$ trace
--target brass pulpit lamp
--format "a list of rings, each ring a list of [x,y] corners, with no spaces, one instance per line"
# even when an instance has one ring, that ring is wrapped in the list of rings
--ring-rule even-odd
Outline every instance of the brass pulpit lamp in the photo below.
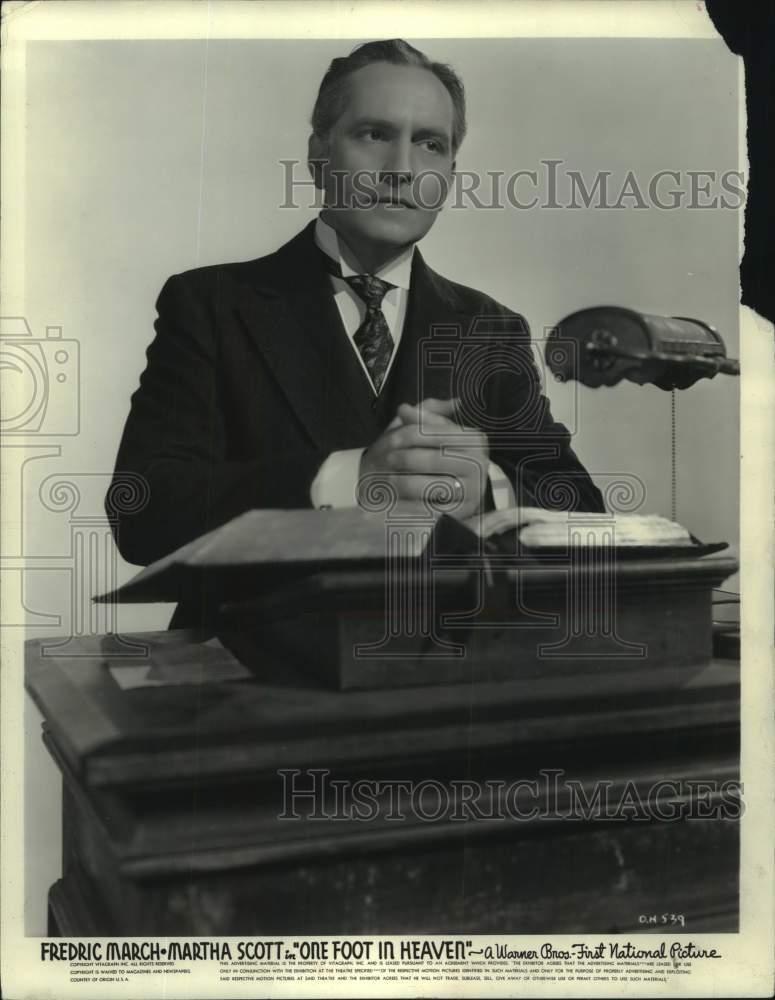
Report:
[[[715,328],[700,320],[686,317],[665,317],[642,314],[630,309],[613,306],[599,306],[578,311],[565,318],[549,336],[546,346],[546,358],[549,368],[559,381],[577,380],[590,387],[612,386],[624,379],[640,384],[653,384],[665,390],[686,389],[701,378],[712,378],[718,373],[740,375],[739,361],[727,357],[724,342]]]

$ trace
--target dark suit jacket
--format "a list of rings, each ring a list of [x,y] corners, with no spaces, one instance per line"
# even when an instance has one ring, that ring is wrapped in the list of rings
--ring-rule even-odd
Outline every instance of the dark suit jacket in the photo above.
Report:
[[[122,438],[108,504],[118,549],[129,562],[146,565],[251,507],[297,508],[310,506],[310,486],[322,462],[332,451],[369,445],[392,419],[398,404],[428,397],[472,396],[463,416],[489,432],[491,457],[513,480],[523,503],[591,510],[604,510],[600,494],[570,448],[568,430],[553,421],[529,350],[529,331],[521,317],[481,293],[434,274],[415,250],[405,328],[390,375],[377,402],[344,330],[311,225],[275,253],[252,261],[199,268],[168,279],[158,299],[156,330]],[[142,509],[117,514],[109,500],[127,472],[146,478],[149,500]]]

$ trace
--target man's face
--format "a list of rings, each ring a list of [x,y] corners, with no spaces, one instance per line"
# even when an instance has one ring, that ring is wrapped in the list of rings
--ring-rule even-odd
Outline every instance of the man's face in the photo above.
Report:
[[[455,161],[452,147],[453,103],[448,91],[433,73],[420,67],[375,63],[354,72],[348,79],[348,97],[344,111],[324,142],[313,138],[310,149],[313,157],[329,160],[322,177],[329,220],[356,254],[365,246],[383,251],[398,250],[424,237],[436,219],[452,176]]]

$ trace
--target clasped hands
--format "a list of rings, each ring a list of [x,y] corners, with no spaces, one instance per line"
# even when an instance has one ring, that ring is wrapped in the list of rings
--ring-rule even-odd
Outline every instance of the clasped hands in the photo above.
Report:
[[[360,482],[385,483],[393,490],[401,502],[426,509],[448,510],[463,519],[480,511],[488,479],[489,456],[487,436],[478,429],[460,426],[454,419],[457,400],[440,400],[429,398],[416,405],[401,404],[394,419],[376,441],[363,453],[360,464]]]

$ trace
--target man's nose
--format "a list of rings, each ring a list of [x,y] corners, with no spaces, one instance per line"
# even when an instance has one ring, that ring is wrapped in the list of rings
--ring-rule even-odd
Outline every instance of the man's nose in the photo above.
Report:
[[[399,141],[392,144],[389,153],[384,162],[380,174],[380,179],[394,187],[404,183],[410,183],[413,176],[412,147],[411,143]]]
[[[412,177],[411,171],[382,171],[380,174],[380,181],[388,185],[393,188],[399,187],[403,184],[411,183]]]

